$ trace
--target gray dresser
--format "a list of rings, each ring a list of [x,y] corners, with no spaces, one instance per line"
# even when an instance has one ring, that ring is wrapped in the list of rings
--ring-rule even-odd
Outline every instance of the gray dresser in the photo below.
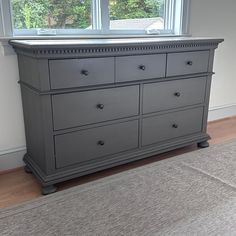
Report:
[[[131,39],[96,39],[64,40],[14,40],[10,42],[16,50],[18,57],[24,114],[27,148],[27,153],[24,158],[26,165],[26,171],[31,172],[38,178],[42,185],[43,194],[53,193],[57,188],[53,184],[111,167],[122,164],[195,143],[200,147],[207,147],[209,137],[206,132],[210,89],[211,83],[214,51],[223,39],[203,38],[133,38]]]

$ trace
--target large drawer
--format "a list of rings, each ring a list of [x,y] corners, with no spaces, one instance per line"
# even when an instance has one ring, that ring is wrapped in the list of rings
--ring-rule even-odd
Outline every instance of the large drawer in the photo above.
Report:
[[[95,85],[103,84],[114,83],[114,57],[108,58],[99,58],[77,59],[55,60],[49,60],[51,87],[53,89],[57,89],[75,87]]]
[[[203,107],[199,107],[201,108],[196,108],[183,111],[176,112],[163,115],[146,118],[143,120],[142,127],[142,146],[144,146],[179,137],[196,133],[201,132],[202,126],[203,111]]]
[[[78,92],[63,94],[56,95],[52,96],[52,100],[54,123],[54,128],[55,130],[78,126],[96,123],[110,120],[134,116],[139,114],[139,85],[135,86],[131,86],[115,88],[107,89],[95,90],[82,92]]]
[[[116,60],[115,66],[116,64],[116,82],[122,82],[140,80],[156,78],[165,77],[166,63],[166,54],[155,54],[153,55],[148,55],[132,56],[118,57],[114,60]]]
[[[209,51],[198,51],[194,52],[189,52],[173,53],[169,53],[167,57],[167,77],[170,76],[184,75],[188,74],[203,73],[208,71]]]
[[[186,79],[155,83],[147,84],[144,85],[143,94],[143,113],[149,113],[156,112],[164,110],[172,109],[185,106],[203,103],[205,98],[206,77],[198,77],[196,78]]]
[[[131,121],[117,124],[90,129],[66,134],[55,136],[56,165],[57,168],[61,168],[67,166],[72,165],[76,163],[84,162],[101,157],[137,148],[138,146],[138,122],[136,119],[135,121]]]

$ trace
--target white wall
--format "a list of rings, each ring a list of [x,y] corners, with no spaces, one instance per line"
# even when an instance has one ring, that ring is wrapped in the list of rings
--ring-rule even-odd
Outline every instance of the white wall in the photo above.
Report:
[[[10,55],[8,56],[0,56],[0,171],[5,169],[12,168],[22,165],[21,158],[25,149],[25,140],[23,119],[21,98],[19,85],[17,82],[19,79],[18,71],[17,58],[15,55]],[[15,154],[17,153],[21,153],[21,156]]]
[[[236,17],[236,0],[191,0],[191,6],[190,33],[194,36],[206,36],[224,38],[225,40],[216,51],[215,57],[214,70],[217,73],[213,77],[211,97],[210,100],[210,118],[212,119],[224,116],[235,115],[236,113],[236,77],[235,73],[236,63],[235,57],[236,45],[235,41],[236,35],[235,27]]]
[[[236,0],[192,0],[191,8],[190,31],[193,36],[207,36],[224,38],[225,42],[217,49],[214,69],[216,73],[213,80],[210,107],[210,119],[221,118],[225,116],[236,115],[236,84],[235,71],[236,65],[234,57],[234,53],[236,50],[235,38],[236,38],[235,24],[236,20]],[[16,56],[0,56],[0,143],[0,171],[4,169],[13,168],[22,164],[22,157],[25,151],[25,141],[22,108],[19,85],[17,83],[18,79],[18,72]]]

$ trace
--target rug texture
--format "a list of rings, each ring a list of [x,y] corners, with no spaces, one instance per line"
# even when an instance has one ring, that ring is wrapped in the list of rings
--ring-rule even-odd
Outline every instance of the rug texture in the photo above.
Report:
[[[118,235],[132,236],[175,235],[236,235],[236,140],[228,143],[211,147],[168,159],[124,172],[47,196],[38,199],[13,208],[0,210],[0,235],[34,236],[61,235],[96,236],[109,236]]]

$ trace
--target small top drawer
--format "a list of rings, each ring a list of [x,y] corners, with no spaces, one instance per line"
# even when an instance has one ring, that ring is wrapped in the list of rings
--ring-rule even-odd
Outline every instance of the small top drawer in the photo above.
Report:
[[[162,82],[155,83],[145,84],[143,90],[143,113],[149,113],[183,107],[203,103],[205,98],[206,77],[196,77],[198,78],[185,79]]]
[[[140,80],[156,78],[165,77],[166,61],[166,54],[155,54],[153,55],[148,55],[132,56],[118,57],[114,60],[116,60],[115,66],[116,64],[116,82],[122,82]]]
[[[64,94],[60,94],[52,96],[52,100],[54,123],[54,128],[55,130],[68,128],[96,123],[106,121],[128,117],[135,116],[139,114],[139,85],[135,86],[131,86],[116,88],[107,89],[103,89],[81,92],[77,92]]]
[[[101,84],[114,83],[114,57],[108,58],[98,58],[76,59],[53,60],[49,60],[49,64],[51,85],[51,89],[60,89],[65,88],[86,86],[95,85]]]
[[[182,75],[199,73],[203,73],[208,71],[208,69],[209,51],[198,51],[194,52],[189,52],[173,53],[169,53],[167,57],[167,77],[170,76]]]

